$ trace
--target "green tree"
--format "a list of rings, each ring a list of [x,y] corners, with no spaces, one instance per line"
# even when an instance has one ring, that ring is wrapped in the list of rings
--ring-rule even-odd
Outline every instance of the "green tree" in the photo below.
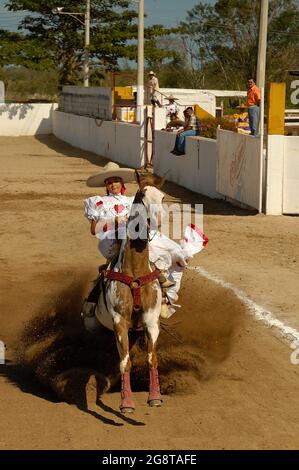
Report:
[[[217,0],[214,6],[203,3],[197,5],[187,13],[186,21],[181,23],[181,37],[185,46],[184,53],[189,61],[189,69],[200,73],[203,81],[213,86],[223,86],[230,88],[243,89],[248,77],[255,76],[256,72],[260,4],[260,0]],[[267,78],[271,80],[283,80],[286,76],[286,70],[296,66],[296,60],[299,50],[299,8],[296,0],[270,0],[269,11],[269,24],[267,62]]]
[[[57,0],[50,0],[46,2],[39,0],[10,0],[7,6],[11,11],[26,10],[30,13],[21,22],[19,28],[26,33],[25,37],[27,41],[24,45],[22,63],[26,66],[32,66],[36,68],[58,68],[60,73],[60,82],[64,84],[75,84],[82,79],[82,66],[84,50],[84,25],[71,16],[55,14],[51,11],[57,6]],[[91,33],[90,58],[96,63],[96,67],[103,66],[109,69],[117,66],[118,58],[126,55],[125,45],[127,41],[134,38],[136,27],[133,23],[137,13],[129,8],[130,2],[125,0],[93,0],[91,14]],[[84,14],[86,4],[84,0],[63,0],[64,11],[80,13]]]
[[[34,68],[49,69],[58,68],[61,84],[77,84],[82,82],[82,67],[84,51],[84,25],[69,15],[53,14],[52,10],[59,4],[59,0],[49,0],[45,2],[41,0],[9,0],[7,6],[11,11],[26,10],[30,13],[21,22],[19,28],[26,33],[21,43],[22,53],[20,57],[15,57],[15,63]],[[92,0],[91,5],[91,37],[89,50],[91,62],[91,82],[99,83],[106,71],[119,69],[119,59],[136,60],[137,56],[136,40],[138,32],[136,8],[132,8],[133,4],[132,0]],[[162,26],[157,25],[145,30],[146,44],[146,53],[150,60],[162,60],[166,53],[155,44],[152,37],[168,34],[168,30],[164,30]],[[86,5],[85,0],[63,0],[64,11],[84,14]]]

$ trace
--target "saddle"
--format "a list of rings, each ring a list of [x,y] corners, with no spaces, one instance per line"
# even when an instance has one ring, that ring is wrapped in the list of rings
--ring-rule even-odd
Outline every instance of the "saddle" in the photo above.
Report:
[[[91,318],[95,317],[95,311],[101,292],[104,292],[104,302],[107,309],[107,305],[105,293],[105,286],[109,280],[117,280],[126,284],[131,288],[134,300],[134,311],[138,311],[140,308],[140,287],[158,278],[162,292],[161,318],[168,318],[170,314],[168,306],[170,303],[167,296],[167,289],[175,284],[167,278],[165,273],[156,269],[156,267],[151,263],[153,270],[153,272],[136,280],[122,273],[114,272],[113,269],[117,261],[117,255],[108,263],[104,264],[99,267],[99,275],[94,282],[94,285],[88,296],[84,301],[82,307],[81,316],[84,318]]]
[[[95,311],[99,298],[101,292],[105,292],[105,286],[106,280],[103,275],[103,272],[107,269],[113,269],[117,260],[116,255],[110,262],[99,266],[99,274],[97,278],[92,282],[94,283],[93,287],[89,293],[87,298],[84,301],[82,306],[81,317],[86,318],[91,318],[95,316]]]

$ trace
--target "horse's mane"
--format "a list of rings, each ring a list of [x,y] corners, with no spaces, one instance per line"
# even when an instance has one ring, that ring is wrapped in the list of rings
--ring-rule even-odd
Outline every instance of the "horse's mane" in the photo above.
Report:
[[[160,189],[161,185],[161,178],[158,176],[154,174],[152,174],[148,172],[141,174],[143,173],[138,172],[138,183],[140,190],[144,190],[142,189],[146,186],[153,186],[157,188],[158,189]]]

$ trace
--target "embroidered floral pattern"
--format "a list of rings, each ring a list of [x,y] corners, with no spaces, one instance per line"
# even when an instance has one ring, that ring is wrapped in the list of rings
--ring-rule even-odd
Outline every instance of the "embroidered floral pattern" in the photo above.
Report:
[[[117,214],[118,214],[124,211],[125,208],[126,210],[126,206],[125,206],[121,204],[119,205],[114,205],[114,209]]]

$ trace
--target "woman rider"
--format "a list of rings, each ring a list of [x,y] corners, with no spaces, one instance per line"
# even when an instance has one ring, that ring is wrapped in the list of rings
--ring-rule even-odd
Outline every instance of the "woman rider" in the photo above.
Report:
[[[122,238],[120,234],[121,230],[125,229],[134,199],[125,195],[126,190],[125,183],[135,180],[135,171],[127,168],[120,168],[116,163],[110,162],[104,167],[103,172],[88,179],[87,185],[93,187],[106,186],[106,196],[93,196],[84,201],[86,218],[90,221],[90,227],[91,233],[99,238],[99,250],[108,262],[119,252],[120,245],[118,239]],[[188,248],[186,244],[186,234],[180,245],[157,231],[150,237],[149,248],[150,261],[162,272],[159,279],[161,286],[166,290],[168,300],[172,306],[162,305],[161,317],[167,318],[174,313],[183,271],[190,257],[201,250],[208,240],[197,230],[187,227],[187,234],[189,239]],[[98,299],[98,292],[93,296],[94,288],[83,307],[83,316],[91,316]]]

